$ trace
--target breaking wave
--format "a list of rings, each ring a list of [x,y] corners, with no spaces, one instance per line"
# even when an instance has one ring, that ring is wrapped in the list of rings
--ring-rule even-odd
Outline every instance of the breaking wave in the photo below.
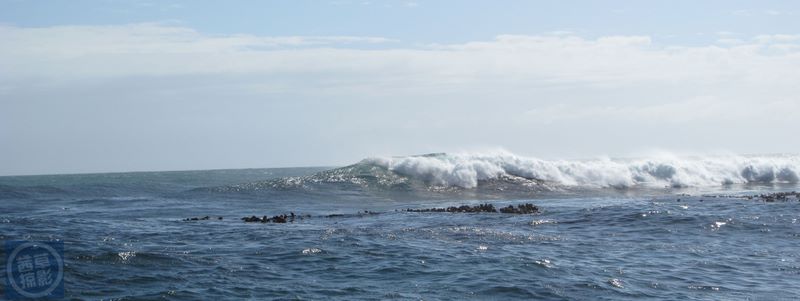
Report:
[[[756,183],[797,183],[800,169],[800,156],[794,155],[684,157],[665,155],[653,158],[631,159],[614,159],[606,158],[590,160],[545,160],[518,156],[504,152],[486,154],[441,154],[388,158],[374,158],[363,160],[360,164],[371,164],[383,167],[400,175],[423,180],[433,185],[452,186],[471,188],[478,186],[481,181],[505,177],[530,179],[567,186],[612,187],[621,188],[643,185],[680,187]]]
[[[486,188],[498,190],[507,189],[549,190],[555,187],[622,188],[637,187],[697,187],[757,183],[763,184],[782,183],[798,183],[800,168],[800,155],[764,155],[742,156],[738,155],[685,157],[670,155],[633,159],[549,160],[519,156],[506,152],[476,153],[434,154],[399,157],[377,157],[365,159],[354,165],[329,170],[303,177],[288,177],[261,182],[227,186],[223,190],[246,190],[307,188],[327,184],[343,185],[365,188],[403,190],[434,190]]]

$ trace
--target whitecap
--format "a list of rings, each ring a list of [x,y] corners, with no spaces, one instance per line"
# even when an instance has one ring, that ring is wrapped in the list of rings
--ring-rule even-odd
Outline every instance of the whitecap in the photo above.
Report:
[[[125,252],[120,252],[117,254],[121,261],[126,262],[130,259],[136,256],[136,255],[135,251],[127,251]]]
[[[611,286],[618,288],[624,288],[623,284],[621,280],[616,278],[612,278],[607,281]]]
[[[302,249],[302,254],[307,255],[321,253],[322,251],[321,249],[317,248],[307,248],[303,250]]]

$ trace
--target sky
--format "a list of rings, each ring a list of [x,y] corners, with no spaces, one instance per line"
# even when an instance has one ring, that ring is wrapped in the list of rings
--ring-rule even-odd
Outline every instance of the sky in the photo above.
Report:
[[[654,152],[697,153],[797,153],[800,146],[800,1],[480,1],[386,0],[252,1],[0,0],[0,175],[347,165],[368,157],[447,152],[477,152],[500,149],[524,156],[552,159],[639,156]]]

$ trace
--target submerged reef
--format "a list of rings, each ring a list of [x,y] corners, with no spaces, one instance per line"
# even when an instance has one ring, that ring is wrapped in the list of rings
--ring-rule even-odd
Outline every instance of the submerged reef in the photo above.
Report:
[[[395,210],[395,212],[428,213],[492,213],[515,214],[537,214],[541,213],[540,208],[530,203],[497,207],[489,203],[486,203],[472,206],[468,205],[416,209],[410,208],[403,210]],[[759,201],[764,202],[777,202],[800,201],[800,192],[794,191],[789,192],[782,192],[766,193],[754,195],[721,195],[709,194],[693,197],[688,194],[678,194],[676,201],[681,202],[681,197],[688,197],[687,201],[693,199],[701,202],[708,198],[737,199],[742,199]],[[267,215],[258,216],[254,215],[250,216],[242,217],[241,220],[247,223],[290,223],[307,218],[313,217],[310,214],[300,215],[291,212],[287,214],[275,215],[270,217]],[[365,210],[354,214],[333,214],[318,216],[324,218],[340,218],[361,217],[382,214],[384,213]],[[202,217],[194,217],[182,219],[184,221],[195,221],[212,220],[211,216],[204,216]],[[222,215],[214,219],[223,220]]]
[[[498,213],[496,212],[515,214],[530,214],[539,213],[539,209],[537,206],[528,203],[515,206],[511,205],[497,209],[491,204],[482,204],[474,206],[463,205],[457,207],[453,206],[445,208],[408,209],[405,211],[410,212],[440,212],[463,213]]]
[[[276,215],[271,217],[268,217],[265,215],[262,217],[253,216],[240,218],[245,222],[275,223],[281,223],[294,222],[296,217],[297,217],[293,211],[288,215],[284,214],[280,215]],[[301,218],[303,217],[298,217]]]
[[[426,212],[473,213],[494,213],[517,214],[535,214],[540,213],[540,209],[536,206],[530,203],[515,205],[509,205],[505,207],[496,208],[493,204],[487,203],[473,206],[466,205],[441,208],[407,209],[403,211],[399,210],[395,210],[395,212],[415,212],[419,213]],[[250,223],[290,223],[307,218],[313,217],[308,214],[302,215],[298,215],[293,212],[287,214],[276,215],[272,216],[264,215],[259,216],[255,215],[247,216],[240,218],[243,222]],[[332,214],[320,216],[326,218],[337,218],[360,217],[382,214],[382,212],[364,210],[354,214]],[[212,219],[209,215],[202,217],[194,217],[182,219],[184,221],[199,221]],[[223,220],[221,216],[216,219]]]
[[[780,201],[784,202],[791,201],[800,201],[800,192],[794,191],[789,192],[783,192],[765,193],[754,195],[704,195],[704,197],[715,198],[745,199],[750,200],[754,200],[766,202],[773,202]]]
[[[212,218],[209,216],[205,216],[203,217],[193,217],[184,219],[183,221],[198,221],[205,220],[209,220]],[[215,219],[219,220],[223,220],[223,218],[224,217],[220,216]]]

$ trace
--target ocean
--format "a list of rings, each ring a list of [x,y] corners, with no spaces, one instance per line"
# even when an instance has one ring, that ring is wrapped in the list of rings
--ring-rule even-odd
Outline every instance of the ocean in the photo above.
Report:
[[[616,300],[796,300],[800,295],[800,203],[797,192],[800,155],[661,156],[629,159],[543,160],[504,153],[473,154],[465,153],[365,159],[351,166],[335,167],[117,173],[0,177],[0,240],[63,242],[64,299],[74,300]],[[536,205],[536,213],[448,212],[457,210],[424,210],[483,204],[499,208],[529,204]],[[2,272],[0,297],[9,292],[7,273]]]

